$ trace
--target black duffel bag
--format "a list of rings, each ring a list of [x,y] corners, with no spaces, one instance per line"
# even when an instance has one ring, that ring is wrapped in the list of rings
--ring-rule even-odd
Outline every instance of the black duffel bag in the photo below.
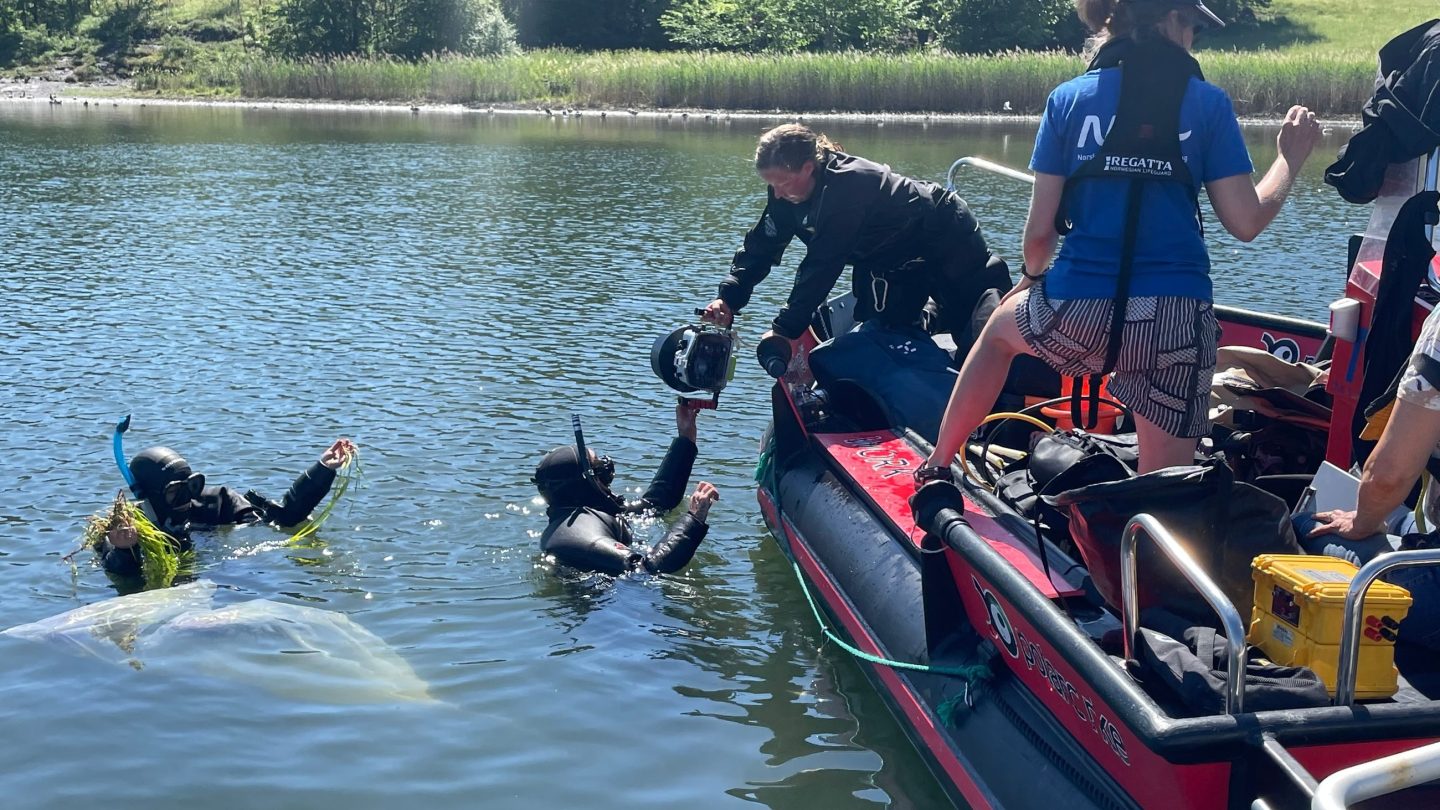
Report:
[[[1136,643],[1132,672],[1156,698],[1167,698],[1197,716],[1221,714],[1225,709],[1228,662],[1227,639],[1212,628],[1204,626],[1188,626],[1184,620],[1160,610],[1142,612],[1143,625]],[[1244,691],[1244,711],[1254,712],[1327,706],[1331,701],[1325,685],[1315,672],[1305,667],[1283,666],[1262,658],[1259,649],[1251,648],[1247,660]]]
[[[1048,487],[1052,480],[1069,470],[1083,459],[1094,456],[1107,456],[1121,463],[1132,472],[1138,465],[1138,441],[1135,433],[1113,435],[1088,433],[1080,430],[1072,429],[1039,435],[1033,443],[1025,465],[1036,492],[1054,492],[1059,491]]]
[[[1135,434],[1103,435],[1072,430],[1033,434],[1029,452],[1024,460],[1011,465],[994,483],[996,494],[1027,519],[1040,521],[1055,532],[1049,535],[1053,542],[1063,543],[1067,521],[1064,514],[1040,501],[1041,496],[1100,482],[1132,477],[1138,462],[1138,447]]]
[[[1254,486],[1237,481],[1222,456],[1198,466],[1170,468],[1128,479],[1094,484],[1042,496],[1044,502],[1065,512],[1069,519],[1069,531],[1101,596],[1113,607],[1121,606],[1121,538],[1126,522],[1139,513],[1151,514],[1166,528],[1231,601],[1248,627],[1253,598],[1251,560],[1259,554],[1302,554],[1291,526],[1288,507],[1282,500]],[[1140,607],[1162,606],[1195,624],[1219,627],[1214,611],[1153,543],[1141,538],[1137,560]]]

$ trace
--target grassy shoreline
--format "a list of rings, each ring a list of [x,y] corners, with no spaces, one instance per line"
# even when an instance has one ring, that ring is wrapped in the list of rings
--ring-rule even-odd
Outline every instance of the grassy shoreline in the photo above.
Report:
[[[1083,68],[1078,56],[1061,53],[1014,52],[991,55],[908,54],[830,54],[754,55],[632,51],[585,54],[542,50],[498,58],[439,57],[412,63],[387,59],[285,60],[259,56],[173,72],[143,74],[135,79],[136,90],[164,95],[227,95],[245,98],[486,106],[525,104],[620,109],[784,110],[793,112],[987,114],[1038,114],[1050,89]],[[1294,103],[1303,103],[1325,117],[1356,116],[1373,89],[1375,57],[1366,54],[1263,50],[1240,52],[1204,51],[1197,55],[1209,80],[1228,90],[1241,116],[1274,118]]]

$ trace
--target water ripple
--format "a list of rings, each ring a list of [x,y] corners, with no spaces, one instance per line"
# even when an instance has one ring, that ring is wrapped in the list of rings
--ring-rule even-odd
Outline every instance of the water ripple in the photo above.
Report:
[[[311,544],[294,548],[268,528],[222,530],[200,539],[199,569],[231,598],[269,598],[344,612],[390,643],[433,688],[435,706],[317,708],[201,677],[120,670],[0,638],[0,695],[13,710],[0,730],[4,794],[35,807],[154,805],[263,806],[711,807],[743,800],[779,807],[935,806],[939,789],[852,662],[817,649],[818,637],[787,566],[756,515],[751,474],[768,401],[760,372],[745,366],[718,414],[704,414],[697,474],[722,488],[710,538],[684,575],[605,582],[555,577],[536,551],[544,514],[527,479],[542,453],[569,440],[568,413],[582,414],[591,442],[620,461],[619,482],[633,492],[645,484],[673,431],[670,397],[648,371],[649,343],[709,298],[764,191],[745,161],[760,125],[708,130],[660,121],[570,122],[245,110],[7,106],[0,114],[7,266],[0,283],[0,368],[5,369],[7,425],[0,446],[16,484],[0,492],[8,596],[0,605],[0,627],[34,620],[114,594],[102,571],[81,557],[73,574],[59,557],[74,548],[81,524],[122,486],[107,443],[115,418],[133,412],[130,450],[161,442],[180,450],[215,482],[278,495],[337,435],[363,447],[364,482]],[[1360,224],[1306,178],[1290,211],[1252,247],[1215,235],[1218,298],[1243,303],[1262,289],[1280,312],[1316,318],[1342,275],[1343,239],[1314,258],[1310,222],[1342,235]],[[937,177],[961,151],[1024,164],[1031,133],[1012,126],[833,128],[850,148],[920,176]],[[1001,179],[964,177],[961,187],[999,250],[1015,256],[1026,200]],[[752,340],[787,293],[783,269],[761,290],[741,329]]]

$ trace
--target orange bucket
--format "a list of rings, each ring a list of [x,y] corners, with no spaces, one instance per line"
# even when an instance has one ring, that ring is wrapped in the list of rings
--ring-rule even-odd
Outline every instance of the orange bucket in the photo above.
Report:
[[[1070,398],[1073,394],[1075,379],[1064,375],[1061,379],[1061,397],[1067,398],[1065,402],[1042,408],[1041,412],[1044,416],[1054,420],[1058,430],[1067,430],[1075,427],[1072,418]],[[1109,395],[1106,386],[1106,377],[1101,377],[1098,394],[1102,401],[1097,403],[1098,411],[1095,426],[1088,432],[1099,434],[1113,434],[1116,429],[1117,418],[1122,414],[1121,410],[1113,404],[1103,401]],[[1089,398],[1090,392],[1090,378],[1086,377],[1081,380],[1081,419],[1088,419],[1091,405]]]

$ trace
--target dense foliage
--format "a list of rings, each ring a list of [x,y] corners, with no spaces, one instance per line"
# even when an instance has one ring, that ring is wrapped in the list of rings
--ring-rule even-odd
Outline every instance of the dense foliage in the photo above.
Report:
[[[1069,0],[0,0],[0,65],[42,61],[47,57],[99,61],[111,66],[147,60],[144,65],[158,70],[195,49],[195,43],[226,43],[283,57],[389,56],[412,60],[432,54],[503,55],[520,48],[568,48],[583,51],[631,49],[790,53],[953,51],[959,53],[990,53],[1018,49],[1076,48],[1084,37]],[[1255,22],[1255,12],[1271,0],[1209,0],[1217,12],[1241,25]]]
[[[515,31],[493,0],[297,0],[279,0],[269,15],[265,45],[271,51],[288,57],[390,54],[411,59],[434,53],[448,52],[469,55],[490,55],[507,53],[515,49]]]

